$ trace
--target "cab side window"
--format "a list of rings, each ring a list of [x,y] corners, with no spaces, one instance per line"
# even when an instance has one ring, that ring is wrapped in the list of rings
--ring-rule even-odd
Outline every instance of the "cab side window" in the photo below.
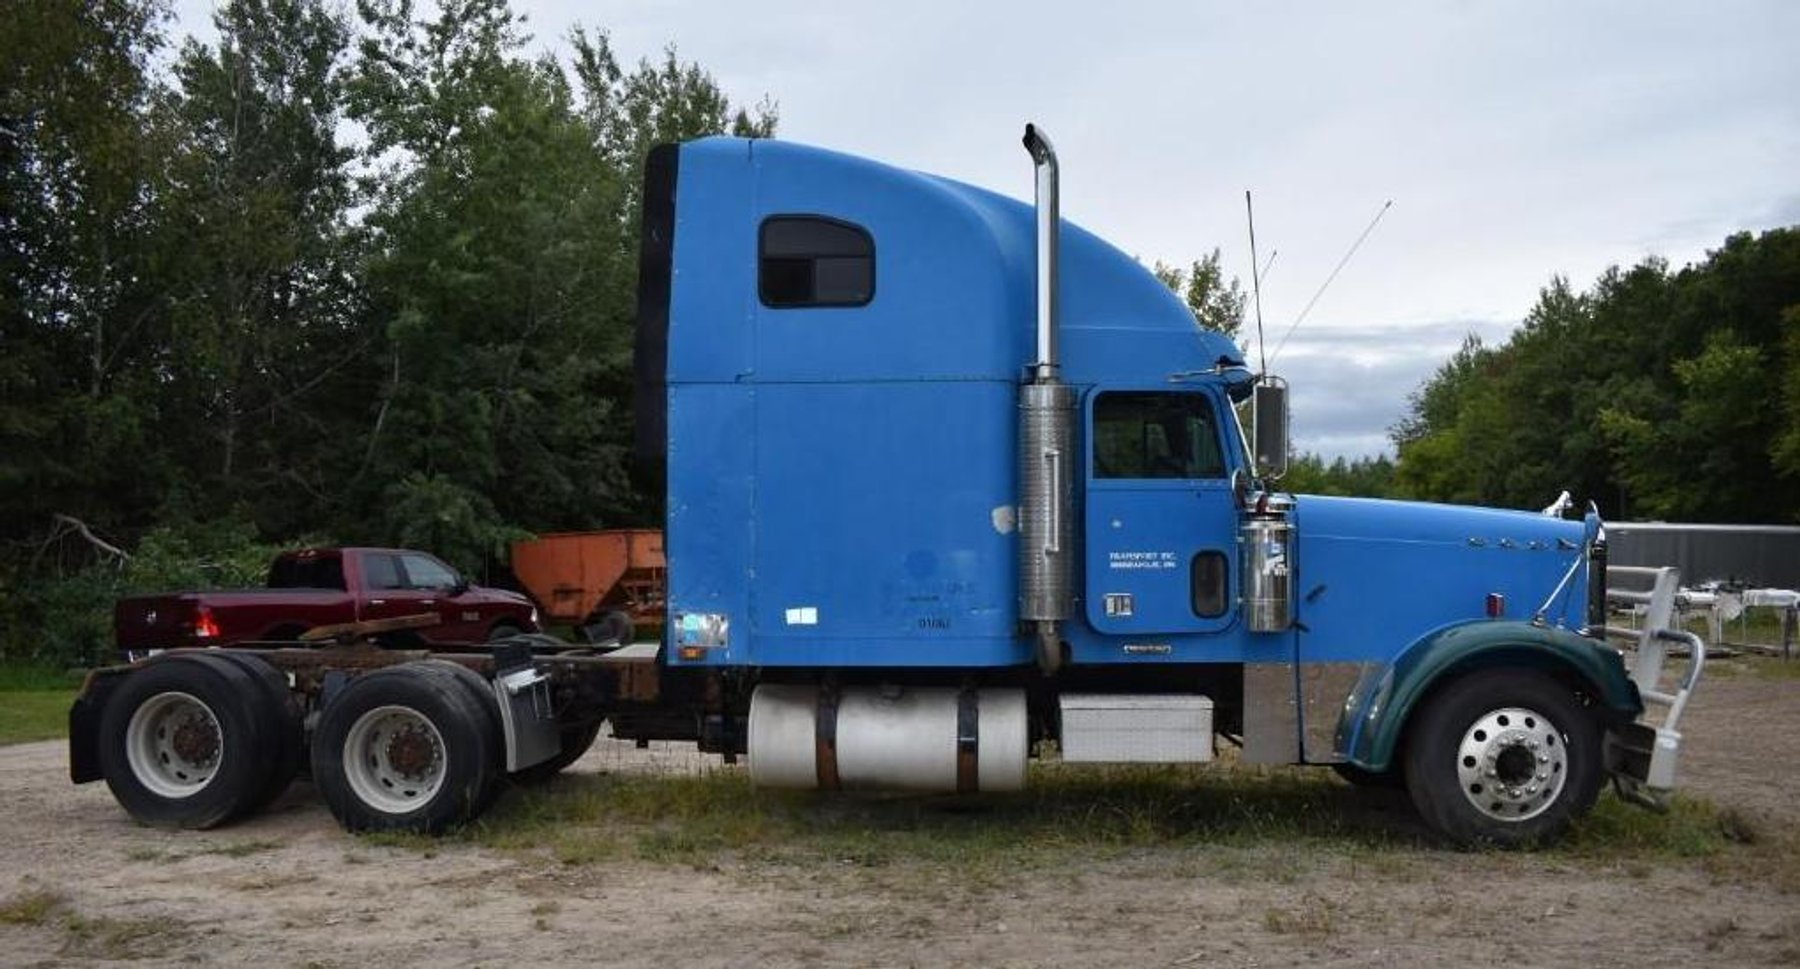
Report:
[[[874,243],[868,231],[860,226],[825,216],[773,216],[762,221],[759,236],[758,293],[763,304],[772,308],[853,307],[865,305],[872,300],[875,282]]]
[[[403,562],[408,580],[408,587],[417,590],[447,589],[456,585],[457,579],[455,574],[446,566],[431,558],[420,555],[403,555]]]
[[[1092,442],[1095,477],[1106,479],[1192,479],[1224,477],[1225,468],[1216,419],[1209,399],[1203,394],[1187,392],[1104,392],[1096,400],[1093,412]]]
[[[388,554],[369,554],[364,557],[363,564],[366,587],[372,590],[397,590],[406,588],[396,557]]]

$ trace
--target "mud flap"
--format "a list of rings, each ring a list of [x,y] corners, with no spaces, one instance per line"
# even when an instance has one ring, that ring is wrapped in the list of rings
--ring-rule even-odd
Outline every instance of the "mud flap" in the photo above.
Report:
[[[99,762],[99,725],[107,701],[120,679],[119,675],[104,675],[94,674],[71,707],[69,718],[69,734],[70,776],[73,783],[81,784],[102,780],[103,776]]]
[[[534,667],[528,645],[508,642],[495,650],[497,674],[491,685],[500,713],[505,745],[506,772],[513,773],[546,762],[562,750],[561,730],[552,708],[548,675]]]

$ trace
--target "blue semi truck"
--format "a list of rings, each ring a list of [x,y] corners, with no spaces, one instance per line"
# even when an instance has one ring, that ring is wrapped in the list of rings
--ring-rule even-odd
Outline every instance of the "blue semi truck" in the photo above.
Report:
[[[1403,785],[1428,823],[1456,843],[1523,844],[1556,835],[1592,805],[1609,778],[1627,798],[1656,806],[1674,786],[1681,714],[1705,660],[1703,644],[1678,628],[1672,570],[1607,569],[1600,518],[1280,493],[1287,432],[1286,384],[1252,370],[1231,340],[1198,327],[1186,307],[1131,257],[1059,217],[1057,156],[1042,131],[1026,128],[1038,197],[1030,205],[955,181],[782,141],[713,138],[656,148],[647,160],[635,358],[639,458],[667,489],[668,622],[659,642],[575,646],[535,637],[428,653],[384,647],[384,639],[429,616],[314,631],[312,641],[177,652],[92,674],[70,717],[74,780],[105,780],[128,812],[149,823],[204,828],[257,810],[306,767],[346,828],[436,831],[479,815],[507,779],[530,782],[568,766],[607,724],[619,739],[688,741],[736,761],[762,786],[975,792],[1021,788],[1033,756],[1094,763],[1199,763],[1230,749],[1239,762],[1327,765],[1355,784]],[[1686,647],[1686,667],[1664,669],[1669,646]]]

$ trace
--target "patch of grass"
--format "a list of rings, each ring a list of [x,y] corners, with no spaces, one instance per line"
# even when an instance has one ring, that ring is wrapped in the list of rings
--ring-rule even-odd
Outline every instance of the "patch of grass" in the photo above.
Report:
[[[0,661],[0,692],[76,691],[80,686],[85,672],[77,670],[65,670],[47,665]]]
[[[1780,681],[1800,680],[1800,659],[1786,660],[1776,657],[1747,657],[1739,661],[1756,677],[1763,680]],[[1800,649],[1796,649],[1796,656],[1800,656]],[[1706,671],[1711,673],[1711,667]]]
[[[180,862],[197,856],[214,855],[236,858],[277,850],[284,846],[282,842],[271,840],[255,840],[212,845],[201,845],[190,850],[177,852],[158,846],[145,845],[128,848],[124,853],[127,860],[138,862]]]
[[[852,872],[865,884],[894,892],[979,891],[1007,884],[1023,869],[1079,871],[1105,861],[1147,859],[1189,876],[1233,882],[1300,884],[1323,866],[1371,880],[1400,881],[1418,877],[1444,848],[1425,831],[1403,796],[1350,788],[1323,771],[1294,768],[1090,767],[1037,763],[1027,791],[967,798],[788,792],[754,789],[743,772],[725,771],[694,777],[594,774],[564,776],[543,787],[513,789],[488,815],[448,839],[574,866],[627,861],[708,870],[754,870],[762,874]],[[1571,871],[1609,863],[1638,878],[1663,864],[1697,864],[1716,878],[1800,886],[1800,845],[1762,830],[1753,820],[1690,796],[1677,797],[1668,813],[1656,815],[1607,795],[1560,843],[1527,853],[1492,852],[1496,866],[1564,865]],[[432,852],[441,841],[413,836],[364,836],[363,843]],[[1317,934],[1299,923],[1283,922],[1284,931]]]
[[[1266,930],[1275,934],[1293,934],[1322,939],[1339,931],[1339,904],[1324,898],[1309,894],[1301,899],[1296,907],[1267,909],[1264,914],[1263,925]]]
[[[125,920],[102,917],[91,918],[71,914],[64,918],[63,926],[66,936],[60,954],[77,959],[107,959],[111,960],[155,958],[165,956],[188,937],[189,931],[183,923],[169,919],[131,919]]]
[[[237,880],[235,886],[242,889],[254,891],[266,891],[306,884],[311,884],[320,881],[318,874],[306,873],[267,873]]]
[[[357,836],[359,841],[368,846],[398,848],[413,851],[427,858],[435,857],[440,843],[439,839],[427,835],[409,832],[395,832],[379,831],[363,833]]]
[[[36,926],[44,923],[55,912],[67,904],[67,898],[62,893],[47,889],[35,888],[19,892],[0,903],[0,924]]]
[[[1735,812],[1722,812],[1703,798],[1678,794],[1666,813],[1648,811],[1604,795],[1592,813],[1575,824],[1568,837],[1552,851],[1583,858],[1624,859],[1712,858],[1741,841],[1747,821]]]
[[[67,688],[42,690],[0,690],[0,745],[55,739],[67,736],[69,710],[75,698],[76,690]]]
[[[254,840],[200,848],[192,853],[198,855],[220,855],[232,858],[237,858],[277,850],[283,847],[282,842],[271,840]]]
[[[628,856],[655,863],[707,867],[739,862],[881,869],[903,864],[953,868],[965,876],[989,874],[997,880],[1014,869],[1173,848],[1261,847],[1275,842],[1347,852],[1369,847],[1417,847],[1419,838],[1369,814],[1364,798],[1323,774],[1292,770],[1228,771],[1170,767],[1094,769],[1040,764],[1027,791],[974,798],[853,795],[827,796],[753,789],[744,773],[724,772],[702,777],[572,776],[542,788],[514,791],[494,812],[456,837],[504,850],[542,853],[569,865]],[[1303,849],[1283,856],[1304,859]]]

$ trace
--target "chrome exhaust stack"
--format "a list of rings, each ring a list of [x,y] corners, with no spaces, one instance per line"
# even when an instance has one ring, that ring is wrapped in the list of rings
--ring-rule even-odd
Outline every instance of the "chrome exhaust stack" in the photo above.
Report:
[[[1022,142],[1033,159],[1035,174],[1036,255],[1036,287],[1037,353],[1031,373],[1033,380],[1057,381],[1057,345],[1059,238],[1059,169],[1054,147],[1041,130],[1028,123]]]
[[[1019,518],[1020,554],[1020,619],[1034,626],[1038,666],[1049,675],[1062,665],[1062,643],[1058,624],[1070,617],[1072,594],[1072,483],[1076,465],[1073,444],[1074,392],[1061,380],[1057,358],[1059,193],[1057,160],[1052,144],[1037,126],[1028,124],[1022,141],[1033,159],[1036,179],[1036,355],[1020,393],[1020,495]]]

